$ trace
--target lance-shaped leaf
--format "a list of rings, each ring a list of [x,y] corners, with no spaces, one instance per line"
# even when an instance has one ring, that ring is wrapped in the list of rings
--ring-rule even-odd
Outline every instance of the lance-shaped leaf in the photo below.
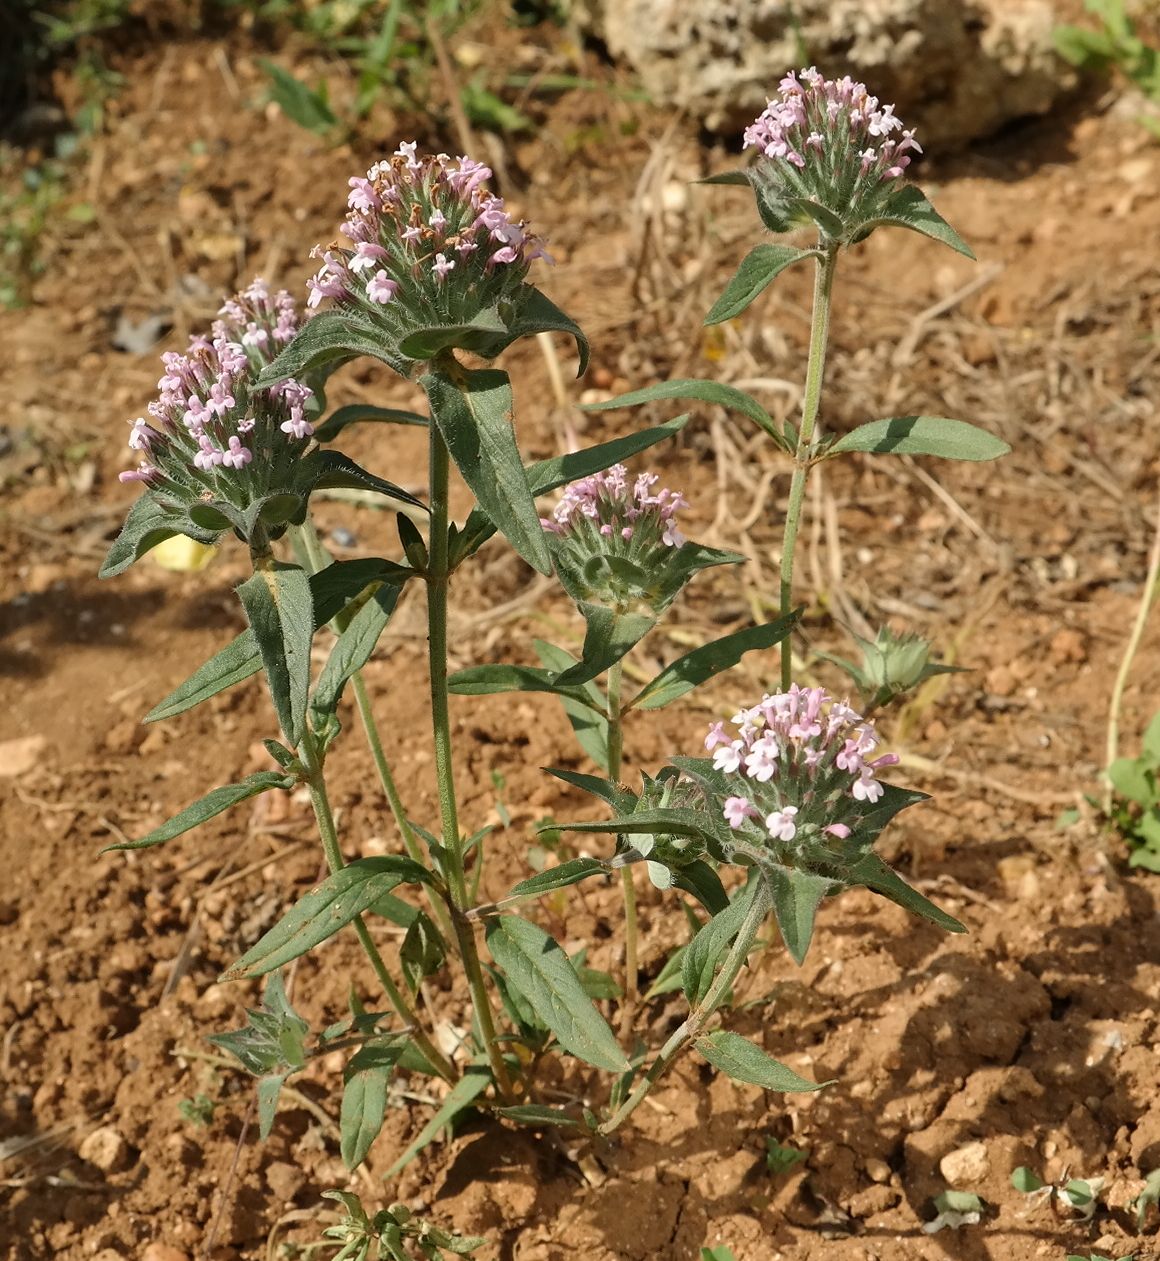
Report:
[[[487,309],[477,313],[470,322],[459,325],[439,325],[415,330],[407,334],[400,343],[400,351],[411,360],[425,362],[435,359],[444,350],[462,349],[487,358],[493,358],[511,339],[508,328],[496,309]]]
[[[563,1110],[542,1105],[515,1105],[494,1109],[498,1114],[519,1124],[535,1128],[546,1126],[555,1126],[584,1128],[584,1121]]]
[[[555,823],[549,825],[551,829],[562,831],[627,834],[638,833],[657,835],[672,835],[696,837],[709,841],[729,840],[729,827],[706,812],[682,808],[657,808],[619,816],[609,820]]]
[[[866,854],[851,867],[848,874],[848,883],[862,885],[950,932],[962,933],[967,931],[963,924],[942,910],[909,885],[876,854],[871,852]]]
[[[278,1099],[283,1085],[288,1074],[271,1074],[261,1077],[257,1084],[257,1110],[259,1126],[259,1138],[263,1141],[269,1138],[276,1116]]]
[[[297,785],[298,777],[293,774],[283,774],[273,771],[260,771],[237,783],[217,788],[139,840],[114,844],[106,847],[101,852],[145,849],[164,843],[179,836],[241,802],[273,789],[289,790]]]
[[[557,677],[557,684],[563,686],[585,683],[597,677],[623,658],[656,624],[657,618],[652,612],[624,611],[582,600],[577,607],[586,621],[586,631],[580,661]]]
[[[986,431],[963,421],[942,417],[917,415],[882,419],[864,424],[840,437],[826,449],[825,458],[848,452],[864,452],[880,454],[925,455],[964,461],[987,461],[1006,455],[1011,449],[1008,444]]]
[[[109,578],[120,574],[156,545],[178,534],[184,534],[203,544],[212,544],[221,532],[221,528],[205,528],[199,526],[182,513],[163,507],[149,492],[140,496],[130,508],[120,532],[112,543],[99,572],[100,579]]]
[[[172,717],[188,710],[231,686],[256,674],[261,668],[262,660],[251,630],[247,629],[196,671],[193,675],[155,706],[142,721],[152,722]],[[410,569],[376,558],[335,562],[309,578],[314,607],[314,626],[316,630],[336,616],[345,604],[365,590],[371,583],[383,581],[400,584],[413,574]]]
[[[746,309],[780,273],[793,264],[804,259],[818,256],[818,250],[804,250],[776,243],[766,243],[757,246],[749,252],[704,320],[705,325],[715,325],[734,318]]]
[[[545,574],[552,573],[552,562],[526,473],[521,462],[512,421],[512,393],[507,373],[492,370],[460,371],[457,381],[437,370],[420,379],[431,403],[432,415],[454,461],[485,514],[532,567]]]
[[[796,611],[773,622],[735,632],[696,649],[674,661],[643,687],[629,703],[628,708],[651,709],[661,708],[689,692],[702,683],[737,664],[747,652],[768,649],[784,640],[796,623],[801,611]]]
[[[423,911],[418,911],[409,925],[400,948],[400,961],[405,981],[413,994],[417,992],[421,982],[440,968],[447,954],[446,943],[432,919]]]
[[[381,407],[358,403],[341,407],[332,412],[325,422],[315,428],[313,437],[320,442],[333,442],[349,425],[371,422],[427,427],[428,417],[407,410]]]
[[[372,324],[347,311],[328,310],[319,312],[306,322],[295,337],[262,372],[255,383],[256,388],[267,388],[289,377],[301,379],[322,369],[333,369],[342,363],[363,354],[386,363],[403,376],[407,376],[413,367],[412,363],[398,352]]]
[[[288,963],[331,937],[402,883],[430,883],[431,877],[422,866],[403,856],[389,855],[357,860],[333,874],[306,895],[236,963],[223,974],[221,981],[243,979],[263,975]]]
[[[515,665],[492,664],[465,668],[448,679],[449,691],[461,695],[489,695],[516,691],[529,692],[545,692],[568,698],[577,704],[600,711],[598,702],[593,702],[587,691],[580,685],[570,687],[559,683],[556,671]]]
[[[561,864],[522,881],[513,886],[507,898],[535,897],[571,885],[595,875],[609,875],[609,865],[595,858],[582,857]]]
[[[833,879],[809,871],[787,868],[770,862],[762,867],[770,885],[775,916],[784,942],[795,962],[800,966],[803,962],[811,942],[817,910],[823,898],[841,887]]]
[[[709,547],[693,542],[687,542],[670,552],[663,572],[660,590],[662,598],[661,607],[667,607],[694,575],[702,570],[723,565],[743,563],[747,558],[739,553]]]
[[[678,433],[688,421],[688,416],[680,416],[661,425],[606,442],[584,450],[536,462],[527,467],[527,479],[534,496],[544,495],[567,483],[593,474],[625,460]],[[472,510],[462,530],[456,535],[451,554],[453,567],[472,554],[496,532],[496,526],[481,507]]]
[[[846,226],[840,216],[828,208],[809,198],[792,198],[787,203],[791,211],[798,216],[803,216],[814,223],[824,235],[834,241],[840,240],[845,234]]]
[[[889,197],[883,210],[872,220],[858,227],[852,236],[851,243],[855,243],[865,238],[876,226],[899,226],[913,230],[942,243],[970,259],[976,259],[973,251],[946,220],[941,217],[917,185],[904,185]]]
[[[734,1080],[756,1085],[765,1089],[780,1092],[813,1092],[832,1082],[816,1083],[803,1078],[792,1070],[740,1035],[723,1029],[698,1037],[694,1043],[695,1049],[711,1064]]]
[[[340,1154],[348,1170],[354,1170],[363,1162],[371,1146],[381,1130],[385,1113],[388,1086],[405,1044],[406,1039],[396,1035],[364,1046],[351,1058],[344,1072],[344,1087],[340,1116]]]
[[[560,946],[536,925],[513,916],[506,916],[492,923],[487,932],[487,942],[492,955],[511,986],[519,991],[541,1021],[550,1029],[564,1049],[589,1064],[614,1072],[623,1071],[629,1066],[608,1025],[587,996],[572,964]]]
[[[672,870],[673,886],[691,894],[714,916],[725,909],[729,904],[729,898],[716,871],[707,862],[698,859]]]
[[[291,745],[296,746],[302,738],[310,679],[310,651],[314,630],[314,605],[308,577],[300,567],[273,561],[270,567],[259,570],[237,589],[265,669],[272,700],[282,730]]]
[[[712,986],[719,962],[745,924],[749,923],[744,950],[749,948],[760,926],[760,919],[748,919],[756,901],[767,896],[762,880],[752,876],[726,908],[711,918],[694,937],[683,957],[682,972],[682,985],[690,1005],[696,1007],[701,1003]]]
[[[427,512],[427,506],[419,498],[402,488],[367,471],[343,453],[327,449],[315,452],[306,458],[311,464],[309,474],[303,474],[312,489],[343,489],[370,490]]]
[[[334,715],[347,681],[366,664],[396,607],[401,589],[398,585],[383,585],[378,588],[370,599],[360,608],[337,638],[315,686],[311,702],[312,710],[319,716]]]
[[[559,768],[547,768],[549,774],[581,790],[592,794],[607,802],[617,814],[626,815],[631,812],[637,800],[636,795],[620,787],[612,781],[587,774]],[[559,824],[547,823],[539,830],[546,831],[558,828]]]
[[[693,379],[683,379],[658,383],[603,402],[585,405],[584,411],[602,411],[637,406],[645,403],[677,399],[693,399],[717,405],[745,415],[784,448],[788,449],[785,438],[768,412],[750,395],[734,387],[716,381]]]
[[[395,1176],[457,1116],[471,1106],[475,1099],[485,1092],[492,1080],[490,1072],[485,1064],[473,1063],[466,1070],[463,1076],[449,1092],[436,1112],[413,1141],[383,1175],[386,1179]]]
[[[591,680],[581,685],[583,699],[573,699],[561,693],[563,708],[580,746],[596,766],[607,773],[609,769],[609,722],[606,714],[607,700],[595,682]],[[566,650],[542,640],[534,640],[533,646],[543,665],[557,676],[576,665],[576,659]]]
[[[510,328],[511,339],[543,332],[561,332],[573,338],[576,345],[579,361],[577,376],[582,376],[587,369],[590,351],[588,340],[579,326],[539,290],[531,286],[525,286],[520,292],[514,303],[516,314]]]

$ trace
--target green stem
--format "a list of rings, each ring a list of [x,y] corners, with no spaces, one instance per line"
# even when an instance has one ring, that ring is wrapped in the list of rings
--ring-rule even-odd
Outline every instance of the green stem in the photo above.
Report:
[[[1109,707],[1106,741],[1106,760],[1103,805],[1105,815],[1111,814],[1115,791],[1106,776],[1106,771],[1119,757],[1119,726],[1123,696],[1157,591],[1157,584],[1160,577],[1160,507],[1158,507],[1157,523],[1149,559],[1148,570],[1132,630],[1114,682]]]
[[[455,1083],[455,1070],[420,1026],[417,1015],[404,994],[395,983],[363,919],[360,915],[353,922],[355,930],[390,1004],[399,1016],[409,1027],[414,1042],[426,1059],[447,1082]],[[322,764],[313,736],[308,733],[303,740],[299,750],[328,868],[333,875],[346,866],[339,844],[334,819],[325,783]]]
[[[374,762],[381,786],[409,857],[420,865],[427,866],[421,846],[411,825],[387,759],[362,672],[357,670],[350,680],[365,738]],[[310,575],[317,573],[331,563],[321,545],[313,522],[308,518],[304,525],[292,528],[291,537],[300,562]],[[438,896],[427,890],[429,904],[445,938],[453,934],[444,905]],[[335,633],[341,633],[350,620],[340,612],[330,624]]]
[[[499,1094],[506,1099],[513,1097],[510,1077],[498,1043],[494,1017],[478,951],[473,925],[465,916],[469,903],[455,789],[449,709],[448,674],[449,493],[450,465],[448,449],[433,417],[429,427],[430,505],[429,561],[427,571],[428,627],[430,687],[437,785],[445,859],[443,873],[448,885],[454,929],[486,1051]]]
[[[626,1036],[631,1027],[638,994],[638,931],[634,877],[632,865],[627,865],[620,869],[625,917],[625,960],[624,1001],[621,1012],[621,1033]],[[623,750],[623,728],[621,703],[623,662],[618,660],[610,669],[608,683],[608,774],[612,782],[618,782],[621,774]]]
[[[808,473],[812,458],[826,360],[832,292],[838,249],[835,243],[825,245],[817,261],[811,330],[801,425],[796,450],[784,531],[780,579],[780,613],[784,617],[791,611],[794,556]],[[781,645],[781,670],[783,690],[790,688],[792,673],[792,637],[786,636]]]
[[[708,992],[689,1017],[669,1038],[636,1088],[615,1113],[599,1127],[599,1134],[607,1135],[619,1127],[643,1101],[656,1083],[668,1070],[686,1045],[696,1040],[728,993],[745,963],[754,939],[770,909],[767,900],[759,894],[754,901],[739,930],[733,946]]]

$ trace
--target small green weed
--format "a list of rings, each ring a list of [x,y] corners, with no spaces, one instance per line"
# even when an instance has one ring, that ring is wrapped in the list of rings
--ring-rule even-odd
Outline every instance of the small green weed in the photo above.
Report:
[[[1100,25],[1096,29],[1074,25],[1058,25],[1053,32],[1055,45],[1061,56],[1081,70],[1103,73],[1118,69],[1152,101],[1160,103],[1160,50],[1151,46],[1138,34],[1133,19],[1129,16],[1124,0],[1085,0],[1085,9],[1096,17]],[[1145,118],[1144,123],[1153,132],[1160,135],[1160,124]]]
[[[1160,714],[1153,719],[1144,733],[1140,755],[1134,758],[1119,757],[1111,763],[1106,772],[1114,793],[1109,814],[1110,820],[1126,841],[1130,850],[1129,865],[1160,873]]]

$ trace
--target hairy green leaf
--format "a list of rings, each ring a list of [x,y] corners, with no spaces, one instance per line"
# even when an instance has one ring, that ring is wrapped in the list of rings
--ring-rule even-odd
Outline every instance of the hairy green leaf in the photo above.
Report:
[[[678,399],[693,399],[724,407],[729,410],[738,411],[752,420],[781,446],[787,450],[786,440],[774,421],[755,399],[737,388],[719,382],[695,379],[682,379],[658,383],[600,403],[586,405],[584,410],[601,411],[631,407],[651,402]]]
[[[513,916],[505,916],[491,923],[487,932],[488,946],[497,964],[503,971],[510,985],[517,989],[565,1050],[596,1067],[619,1073],[627,1068],[627,1061],[609,1027],[586,994],[571,962],[557,943],[534,924]]]
[[[313,437],[318,441],[324,443],[333,441],[350,425],[369,422],[427,427],[428,417],[406,410],[374,406],[360,403],[343,406],[333,411],[324,423],[315,428]]]
[[[841,436],[826,449],[825,458],[853,451],[881,454],[924,455],[964,461],[988,461],[1010,453],[1009,445],[986,431],[963,421],[943,417],[925,416],[903,416],[869,422]]]
[[[819,251],[797,249],[793,247],[774,243],[766,243],[757,246],[748,253],[718,299],[705,317],[704,323],[711,326],[733,319],[746,309],[781,272],[793,264],[806,258],[817,257]]]
[[[485,1091],[492,1081],[490,1072],[485,1064],[474,1063],[468,1067],[463,1076],[449,1092],[434,1115],[422,1129],[416,1138],[384,1173],[385,1178],[392,1178],[405,1167],[443,1128],[451,1123],[456,1116],[471,1106],[475,1099]]]
[[[801,1077],[792,1070],[740,1035],[726,1030],[719,1030],[697,1038],[693,1045],[708,1062],[733,1079],[778,1092],[812,1092],[832,1083],[816,1083]]]
[[[257,571],[237,589],[264,666],[273,703],[282,731],[291,745],[296,746],[302,738],[310,679],[310,651],[314,630],[314,607],[310,584],[306,574],[297,566],[274,562],[269,568]]]
[[[361,1165],[382,1128],[385,1112],[388,1086],[406,1041],[395,1035],[387,1039],[378,1040],[359,1049],[346,1066],[340,1117],[340,1153],[347,1170],[353,1170]]]

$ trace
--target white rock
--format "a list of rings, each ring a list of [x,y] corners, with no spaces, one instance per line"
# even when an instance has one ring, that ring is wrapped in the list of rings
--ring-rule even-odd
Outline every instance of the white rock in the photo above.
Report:
[[[682,107],[712,130],[738,130],[760,112],[786,72],[801,65],[800,45],[831,78],[850,73],[884,102],[893,102],[907,126],[917,126],[924,147],[948,147],[991,134],[1011,119],[1043,114],[1076,82],[1075,72],[1055,53],[1051,33],[1057,19],[1051,0],[794,0],[632,0],[568,0],[579,25],[600,37],[613,55],[631,65],[657,103]]]
[[[954,1150],[943,1157],[939,1164],[939,1170],[950,1187],[974,1186],[983,1181],[990,1173],[990,1162],[984,1143],[976,1141]]]
[[[81,1143],[78,1152],[80,1158],[103,1172],[117,1172],[128,1167],[130,1160],[130,1152],[128,1144],[122,1135],[112,1127],[101,1127],[91,1132]]]

